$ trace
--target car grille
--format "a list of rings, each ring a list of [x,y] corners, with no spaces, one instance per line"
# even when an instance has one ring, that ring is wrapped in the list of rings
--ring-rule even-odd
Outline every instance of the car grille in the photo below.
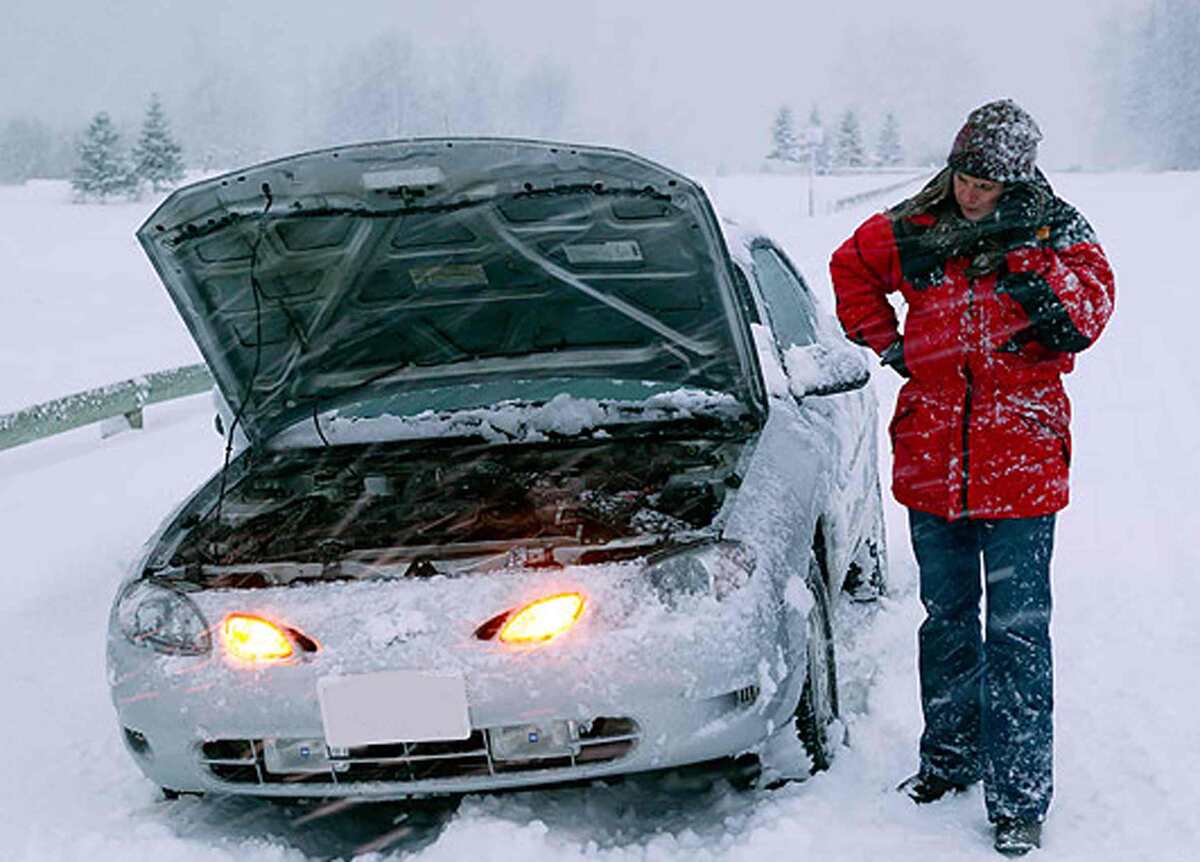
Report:
[[[327,752],[329,768],[289,772],[271,772],[266,766],[263,739],[226,739],[206,741],[199,746],[200,761],[217,780],[234,784],[313,784],[338,785],[368,782],[407,782],[501,775],[522,772],[564,769],[610,762],[625,756],[635,748],[640,738],[640,727],[632,718],[600,717],[578,728],[577,751],[568,756],[531,758],[526,760],[499,760],[493,757],[485,730],[476,730],[465,740],[377,744]]]

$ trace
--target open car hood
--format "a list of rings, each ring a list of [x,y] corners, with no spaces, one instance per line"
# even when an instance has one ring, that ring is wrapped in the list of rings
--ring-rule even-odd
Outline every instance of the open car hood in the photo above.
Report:
[[[752,414],[765,410],[744,313],[734,287],[729,257],[711,208],[701,188],[684,177],[631,154],[607,149],[497,139],[426,139],[365,144],[297,155],[197,183],[173,193],[140,228],[137,234],[208,364],[226,401],[241,413],[241,427],[255,445],[306,416],[373,395],[506,380],[596,378],[645,381],[733,395]]]

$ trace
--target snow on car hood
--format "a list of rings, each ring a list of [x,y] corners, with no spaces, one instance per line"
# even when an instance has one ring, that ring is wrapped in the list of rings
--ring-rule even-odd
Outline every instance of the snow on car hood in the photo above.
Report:
[[[542,689],[541,701],[563,690],[581,701],[580,715],[629,699],[644,663],[652,662],[655,682],[672,681],[658,696],[711,697],[758,681],[754,668],[762,651],[772,644],[771,604],[760,595],[770,587],[761,577],[723,600],[707,595],[681,596],[671,604],[664,603],[638,563],[573,567],[551,571],[506,571],[489,577],[382,580],[309,585],[258,590],[210,590],[189,594],[210,624],[231,612],[252,612],[294,627],[322,645],[308,663],[316,674],[359,673],[398,668],[463,672],[474,687],[489,686],[490,692],[477,691],[474,701],[482,705],[512,689]],[[585,610],[578,625],[553,643],[537,647],[514,647],[477,639],[475,629],[499,612],[520,607],[534,599],[573,591],[585,596]],[[223,677],[222,662],[205,661],[191,673],[197,686]],[[171,658],[159,663],[164,672],[170,672]]]
[[[497,139],[429,139],[368,144],[301,154],[198,183],[173,193],[141,227],[138,236],[211,369],[225,399],[242,413],[241,423],[252,442],[259,443],[301,418],[365,394],[412,392],[470,382],[539,378],[643,380],[731,395],[755,413],[763,410],[749,332],[736,295],[727,251],[708,200],[694,182],[632,154],[605,149]]]
[[[365,415],[353,409],[332,412],[313,421],[302,421],[274,435],[268,447],[275,450],[433,438],[478,437],[491,442],[535,442],[590,433],[602,439],[613,426],[673,422],[700,416],[732,426],[747,415],[744,406],[731,396],[685,390],[676,390],[633,401],[602,400],[576,397],[561,392],[544,402],[504,401],[473,409],[444,410],[428,409],[409,416],[400,411],[389,412],[387,401],[369,404],[375,415]]]

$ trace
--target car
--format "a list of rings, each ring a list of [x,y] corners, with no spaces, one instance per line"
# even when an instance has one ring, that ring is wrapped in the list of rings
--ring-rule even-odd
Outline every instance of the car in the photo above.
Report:
[[[864,351],[848,343],[779,246],[763,235],[718,218],[701,185],[669,169],[619,149],[484,138],[389,141],[305,152],[175,190],[136,234],[200,349],[224,404],[224,465],[165,519],[116,593],[107,636],[108,681],[122,736],[138,768],[165,792],[392,799],[523,788],[715,763],[759,782],[800,777],[827,766],[840,741],[832,613],[838,601],[879,596],[886,581],[886,552],[876,453],[876,404]]]

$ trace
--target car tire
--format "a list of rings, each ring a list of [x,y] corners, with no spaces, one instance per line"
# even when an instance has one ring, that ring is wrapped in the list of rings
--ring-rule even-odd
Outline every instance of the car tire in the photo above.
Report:
[[[825,580],[817,557],[815,553],[811,555],[808,583],[815,604],[808,614],[806,628],[806,674],[800,697],[794,712],[794,724],[797,736],[809,757],[811,774],[828,769],[835,753],[835,746],[832,740],[832,727],[838,720],[837,671],[830,604]]]

